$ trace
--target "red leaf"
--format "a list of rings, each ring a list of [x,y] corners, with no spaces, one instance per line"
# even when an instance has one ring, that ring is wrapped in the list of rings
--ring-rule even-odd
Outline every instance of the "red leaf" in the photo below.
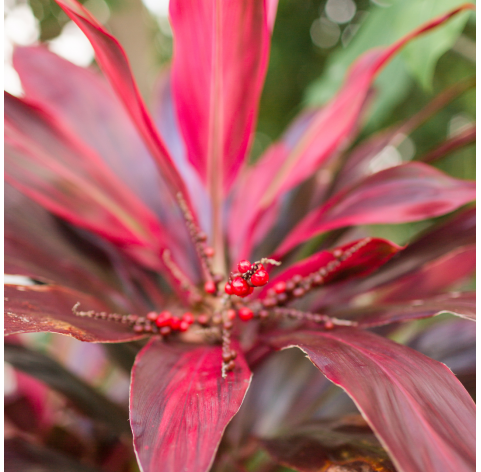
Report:
[[[97,60],[99,65],[128,112],[161,171],[174,197],[180,191],[187,200],[189,195],[182,179],[164,143],[158,133],[138,90],[131,71],[127,57],[119,42],[104,29],[81,4],[74,0],[57,0],[57,2],[69,17],[75,22],[88,38],[94,48]]]
[[[415,472],[438,471],[467,472],[475,469],[475,405],[464,388],[447,367],[411,349],[370,333],[348,328],[343,328],[327,332],[301,332],[273,337],[270,343],[279,349],[296,346],[302,349],[327,378],[344,389],[356,403],[361,412],[389,453],[400,472]]]
[[[111,313],[110,307],[96,298],[77,291],[56,285],[33,285],[29,286],[11,285],[5,285],[5,319],[4,323],[5,335],[36,332],[50,332],[68,335],[87,342],[125,342],[139,339],[143,337],[134,333],[131,327],[122,323],[78,316],[73,313],[72,309],[76,303],[80,302],[79,310],[85,311],[92,310],[99,312],[105,311]]]
[[[269,287],[273,287],[277,282],[290,280],[294,275],[298,274],[305,277],[319,270],[339,261],[335,268],[324,277],[324,284],[346,280],[350,278],[368,274],[381,266],[391,259],[395,254],[401,250],[400,246],[386,240],[375,238],[367,238],[352,242],[331,250],[327,250],[319,252],[309,257],[294,264],[275,278],[272,281],[260,294],[264,296]]]
[[[421,163],[408,163],[382,171],[369,177],[354,187],[335,196],[320,208],[309,213],[289,235],[278,250],[278,254],[283,254],[302,242],[319,233],[346,226],[382,223],[401,223],[431,218],[450,212],[475,199],[475,183],[452,178],[436,169]]]
[[[357,322],[359,327],[363,328],[368,327],[379,326],[399,322],[405,322],[411,320],[432,317],[444,313],[449,313],[464,318],[475,321],[476,319],[476,299],[475,292],[453,292],[429,298],[424,298],[420,300],[413,300],[402,303],[383,303],[365,307],[354,308],[338,311],[334,310],[330,314],[335,317],[343,319],[347,318]]]
[[[132,373],[131,394],[130,398],[131,422],[136,453],[142,468],[143,472],[180,471],[202,472],[209,470],[225,428],[240,407],[250,383],[251,374],[242,354],[238,353],[235,370],[227,375],[226,380],[221,377],[221,346],[177,345],[167,344],[154,339],[138,355]]]
[[[164,221],[167,216],[172,213],[172,207],[176,205],[169,197],[165,184],[161,179],[155,163],[126,111],[102,76],[89,69],[77,66],[42,47],[17,47],[14,52],[13,60],[15,68],[19,74],[27,99],[37,102],[60,122],[66,124],[78,137],[98,154],[124,184]]]
[[[270,33],[268,21],[272,21],[270,7],[265,1],[251,0],[230,1],[228,5],[213,0],[177,1],[170,2],[170,13],[174,36],[174,49],[172,75],[176,109],[186,146],[189,159],[208,186],[213,199],[219,198],[223,190],[228,190],[246,157],[248,148],[255,125],[259,100],[267,67],[270,42]]]
[[[352,65],[344,84],[334,99],[307,121],[303,134],[296,136],[294,142],[283,142],[273,145],[259,162],[246,175],[243,185],[237,190],[241,196],[252,193],[253,205],[248,206],[249,213],[242,211],[240,202],[238,211],[232,212],[229,226],[231,230],[229,237],[236,245],[241,243],[249,246],[244,240],[254,233],[254,228],[263,213],[273,205],[280,196],[311,175],[329,158],[345,146],[356,125],[374,79],[383,66],[410,40],[438,26],[464,9],[474,9],[473,5],[465,4],[425,24],[389,47],[373,49],[365,53]],[[247,257],[250,247],[241,250],[237,258]],[[268,184],[264,185],[257,185],[267,179]],[[256,182],[256,188],[252,187],[251,182]]]

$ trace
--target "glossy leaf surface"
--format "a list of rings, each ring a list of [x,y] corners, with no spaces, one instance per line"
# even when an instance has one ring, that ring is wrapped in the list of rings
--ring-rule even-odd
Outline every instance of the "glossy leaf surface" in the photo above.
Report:
[[[132,373],[130,401],[130,420],[134,438],[134,446],[143,472],[156,472],[180,470],[188,472],[204,472],[209,470],[221,438],[227,425],[240,408],[251,380],[251,374],[242,354],[238,353],[235,369],[224,380],[221,376],[222,350],[220,346],[212,345],[181,345],[169,344],[153,339],[138,355]]]
[[[74,305],[80,302],[79,310],[84,311],[92,310],[99,312],[111,313],[110,307],[100,300],[80,292],[57,285],[5,285],[5,335],[20,333],[43,332],[50,332],[68,335],[83,341],[94,342],[123,342],[140,339],[142,335],[136,335],[130,326],[122,323],[89,318],[75,315],[72,311]]]
[[[440,470],[452,472],[466,472],[474,470],[475,458],[475,405],[464,388],[447,367],[411,349],[370,333],[347,328],[325,332],[299,332],[271,338],[271,344],[278,349],[297,346],[305,352],[309,358],[328,379],[346,390],[389,453],[399,471],[408,472],[424,472],[428,470]]]
[[[227,4],[215,0],[175,1],[170,2],[170,15],[174,38],[172,84],[177,114],[187,149],[188,157],[210,189],[212,199],[223,189],[228,190],[245,159],[253,130],[268,60],[270,38],[268,2],[253,0],[234,0]]]
[[[307,215],[291,233],[278,250],[281,255],[309,238],[319,233],[346,226],[382,223],[400,223],[431,218],[450,212],[475,199],[475,182],[455,179],[422,163],[408,163],[379,172],[369,177],[356,186],[334,197],[323,206]]]

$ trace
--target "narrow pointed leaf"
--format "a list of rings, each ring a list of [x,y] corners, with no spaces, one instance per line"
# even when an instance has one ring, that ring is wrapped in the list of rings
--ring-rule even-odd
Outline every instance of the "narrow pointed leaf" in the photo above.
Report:
[[[74,337],[82,341],[93,342],[126,342],[142,338],[142,335],[135,334],[130,326],[122,323],[89,318],[75,315],[72,311],[75,304],[79,303],[79,311],[93,310],[97,312],[103,312],[112,313],[111,308],[99,300],[83,293],[57,285],[5,285],[4,295],[5,299],[4,305],[5,315],[4,325],[5,335],[21,333],[44,332],[50,332],[62,334]]]
[[[476,296],[475,292],[452,292],[433,297],[416,300],[411,300],[401,303],[381,303],[365,307],[353,308],[337,311],[335,310],[331,312],[332,316],[343,319],[350,319],[357,322],[357,326],[361,328],[385,325],[390,323],[405,322],[412,320],[432,317],[444,313],[449,313],[472,321],[476,321]]]
[[[347,226],[386,223],[401,223],[431,218],[450,212],[475,199],[475,183],[452,178],[438,170],[421,163],[408,163],[382,171],[369,177],[354,187],[335,196],[320,208],[309,213],[289,235],[278,250],[278,254],[283,254],[299,244],[319,233]]]
[[[371,50],[362,55],[351,67],[343,86],[334,99],[318,111],[310,120],[304,131],[293,143],[283,142],[274,144],[254,167],[246,175],[243,186],[238,190],[241,195],[255,193],[254,199],[256,211],[249,207],[249,217],[243,217],[243,212],[240,210],[232,214],[230,238],[236,242],[236,233],[241,235],[240,240],[254,233],[254,227],[260,216],[264,212],[284,193],[310,176],[328,159],[344,148],[354,131],[370,89],[377,74],[388,61],[408,42],[442,24],[465,9],[472,9],[473,5],[465,4],[423,25],[390,46]],[[251,182],[262,181],[266,171],[268,167],[269,184],[252,189]],[[242,256],[247,255],[248,249],[241,252]],[[264,164],[268,161],[272,163],[268,166]]]
[[[5,343],[5,360],[17,369],[37,379],[63,395],[77,408],[85,414],[95,420],[106,424],[115,432],[121,431],[125,433],[129,432],[127,420],[128,412],[112,402],[54,360],[39,352],[32,351],[23,346]]]
[[[227,4],[215,0],[175,1],[170,2],[170,14],[174,37],[174,45],[172,79],[176,109],[187,149],[188,157],[210,189],[213,199],[223,190],[228,190],[245,159],[255,124],[259,101],[267,66],[270,42],[270,29],[269,24],[272,20],[272,6],[265,1],[249,0],[235,0]]]
[[[355,241],[333,249],[319,252],[309,257],[294,264],[272,280],[270,286],[282,281],[287,281],[297,274],[305,277],[324,268],[329,270],[328,274],[324,276],[323,284],[326,284],[361,276],[366,275],[382,266],[401,250],[401,247],[389,241],[377,238],[366,238],[361,240]],[[267,294],[267,287],[261,293],[261,295]],[[333,264],[333,269],[329,269],[331,264]]]
[[[250,383],[251,373],[241,353],[237,356],[235,369],[224,380],[221,375],[222,350],[220,346],[177,345],[164,343],[158,340],[152,340],[138,355],[132,373],[130,401],[131,416],[130,420],[134,438],[134,446],[143,472],[158,472],[180,470],[187,472],[205,472],[209,470],[225,428],[240,407]]]
[[[342,327],[329,332],[300,332],[277,336],[270,341],[275,348],[299,347],[329,380],[340,386],[349,394],[388,452],[400,472],[424,472],[428,470],[442,470],[448,472],[471,472],[475,466],[475,405],[464,388],[447,367],[411,349],[370,333]]]
[[[128,112],[152,155],[159,167],[174,197],[180,191],[188,201],[189,195],[172,159],[165,145],[157,131],[135,83],[126,54],[118,41],[104,29],[81,4],[74,0],[57,0],[57,2],[65,12],[79,27],[87,37],[93,46],[99,65]]]

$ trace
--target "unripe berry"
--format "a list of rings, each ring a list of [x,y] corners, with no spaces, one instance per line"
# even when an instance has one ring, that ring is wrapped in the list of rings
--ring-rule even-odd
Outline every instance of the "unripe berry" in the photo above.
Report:
[[[215,253],[214,249],[211,247],[208,246],[204,248],[204,254],[208,257],[213,257]]]
[[[205,292],[211,294],[215,294],[217,290],[216,284],[211,280],[210,280],[206,282],[205,281],[204,288]]]
[[[238,311],[238,315],[241,320],[244,321],[248,321],[252,319],[253,317],[253,312],[250,308],[246,307],[241,307]]]
[[[190,324],[185,321],[181,321],[179,327],[179,331],[184,332],[188,330],[190,326]]]
[[[247,260],[243,260],[238,263],[238,269],[240,273],[245,273],[249,271],[251,267],[251,263]]]
[[[202,314],[198,316],[197,320],[199,324],[203,325],[207,325],[209,321],[209,319],[208,315],[204,314]]]
[[[258,269],[252,276],[250,282],[255,286],[262,286],[266,285],[269,280],[269,276],[267,272],[262,269]]]
[[[227,318],[230,320],[234,320],[236,316],[236,311],[233,309],[228,309],[226,315],[227,313]]]
[[[172,314],[168,311],[164,311],[160,313],[159,314],[157,318],[156,317],[155,323],[159,328],[166,327],[170,327],[172,316]]]
[[[232,285],[231,283],[233,293],[238,296],[243,297],[249,294],[250,290],[248,283],[241,277],[237,277],[232,281]]]
[[[232,295],[233,293],[232,286],[231,284],[227,282],[225,285],[224,289],[225,291],[228,295]]]
[[[157,320],[158,315],[157,313],[152,311],[153,312],[149,312],[146,316],[147,319],[151,321],[153,321],[155,322],[156,318]]]

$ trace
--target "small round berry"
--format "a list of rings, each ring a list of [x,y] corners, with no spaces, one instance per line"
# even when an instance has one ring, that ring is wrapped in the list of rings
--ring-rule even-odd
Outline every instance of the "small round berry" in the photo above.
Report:
[[[133,322],[137,321],[139,317],[135,314],[130,314],[132,315],[128,315],[128,321]]]
[[[156,317],[155,324],[160,328],[165,327],[169,327],[171,322],[172,316],[172,314],[168,311],[164,311],[160,313],[159,314],[157,318]]]
[[[239,318],[243,321],[248,321],[252,319],[253,317],[253,312],[250,308],[246,307],[241,307],[238,312],[238,314]]]
[[[292,281],[296,284],[297,284],[302,281],[302,277],[303,278],[300,274],[297,274],[292,277]]]
[[[234,320],[236,316],[236,311],[233,309],[228,309],[226,315],[227,315],[227,319],[232,320]]]
[[[235,368],[235,364],[234,360],[232,360],[228,363],[227,363],[226,367],[226,371],[233,371]]]
[[[343,252],[341,249],[335,249],[332,253],[335,258],[338,258],[342,256]]]
[[[208,246],[204,248],[204,252],[205,256],[209,257],[209,258],[214,256],[215,252],[213,248]]]
[[[142,325],[138,324],[137,324],[133,326],[133,329],[135,333],[142,333],[144,331],[144,327]]]
[[[254,287],[253,286],[249,286],[249,291],[247,295],[251,295],[254,291]]]
[[[290,280],[286,282],[286,291],[289,292],[293,290],[295,288],[296,284],[291,280]]]
[[[218,325],[222,323],[223,319],[222,320],[222,315],[219,313],[217,313],[212,316],[212,320],[213,324],[214,324]]]
[[[151,322],[147,320],[144,325],[144,332],[152,332],[152,326]]]
[[[269,316],[269,312],[266,310],[260,310],[259,313],[259,317],[262,319],[267,319]]]
[[[232,354],[229,350],[229,352],[225,352],[222,354],[222,358],[225,364],[231,361],[232,359]]]
[[[286,283],[283,281],[279,281],[281,282],[277,282],[274,286],[274,290],[277,294],[284,293],[286,290]]]
[[[237,357],[237,352],[234,350],[233,350],[229,353],[231,354],[231,358],[234,359]]]
[[[207,240],[207,236],[206,233],[202,232],[199,232],[197,235],[197,240],[201,242],[203,242]]]
[[[204,287],[205,292],[211,294],[215,294],[217,290],[216,284],[212,280],[208,280],[210,281],[205,282]]]
[[[209,321],[209,319],[208,315],[204,314],[202,314],[198,316],[197,320],[199,324],[203,325],[207,325]]]
[[[262,263],[258,263],[257,266],[257,270],[265,270],[265,268],[263,264]]]
[[[249,271],[251,267],[251,263],[247,260],[243,260],[238,263],[238,269],[240,273],[245,273]]]
[[[184,321],[188,323],[189,325],[193,323],[195,319],[194,318],[194,317],[191,312],[187,312],[182,315],[182,321]]]
[[[174,330],[174,331],[179,329],[181,321],[178,317],[172,317],[170,324],[172,330]]]
[[[160,333],[162,336],[166,336],[170,334],[171,333],[171,329],[170,326],[164,326],[160,328]]]
[[[235,295],[243,297],[244,296],[248,295],[250,290],[248,283],[241,277],[236,277],[232,282],[231,287],[232,285],[232,290]]]
[[[269,280],[269,276],[267,272],[262,269],[258,269],[252,276],[250,282],[255,286],[263,286],[267,284]]]
[[[225,285],[224,289],[225,291],[228,295],[232,295],[234,293],[232,287],[232,285],[231,284],[227,282]]]
[[[158,316],[158,313],[151,311],[153,312],[149,312],[146,316],[147,319],[155,322]]]
[[[318,286],[322,284],[323,282],[323,277],[319,274],[315,274],[312,279],[312,282],[313,286]]]
[[[273,298],[267,298],[262,301],[263,306],[267,308],[273,307],[277,305],[277,300]]]
[[[288,297],[286,293],[279,293],[276,298],[279,303],[285,303],[288,299]]]
[[[230,320],[225,320],[223,324],[223,328],[226,330],[229,330],[233,328],[233,322]]]
[[[190,326],[190,324],[189,323],[185,321],[181,321],[179,325],[179,331],[184,332],[188,330]]]

